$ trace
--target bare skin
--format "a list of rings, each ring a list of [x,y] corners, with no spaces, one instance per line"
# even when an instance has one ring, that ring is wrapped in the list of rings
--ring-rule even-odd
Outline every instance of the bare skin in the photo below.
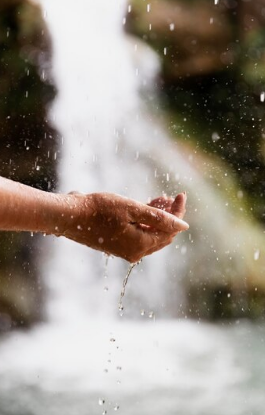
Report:
[[[137,262],[143,257],[152,253],[171,243],[174,237],[180,232],[188,229],[188,224],[182,220],[185,213],[186,193],[181,193],[175,199],[164,197],[156,198],[148,205],[115,194],[105,193],[96,193],[84,195],[79,193],[63,194],[53,194],[41,191],[0,177],[0,230],[6,230],[39,232],[63,236],[94,249],[123,258],[131,262]]]

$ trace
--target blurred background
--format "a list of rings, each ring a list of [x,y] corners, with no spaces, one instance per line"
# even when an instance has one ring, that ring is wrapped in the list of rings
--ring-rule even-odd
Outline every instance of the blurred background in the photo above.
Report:
[[[264,413],[265,349],[265,246],[265,142],[264,119],[265,97],[265,0],[117,0],[114,5],[104,0],[66,0],[63,5],[58,1],[0,0],[0,81],[1,175],[49,191],[116,192],[145,202],[161,194],[174,195],[186,189],[188,196],[186,220],[191,224],[188,232],[179,235],[171,246],[143,260],[133,271],[126,288],[123,314],[118,309],[119,297],[128,264],[117,258],[107,258],[86,248],[60,238],[0,232],[0,415],[113,414],[159,414],[260,415]]]

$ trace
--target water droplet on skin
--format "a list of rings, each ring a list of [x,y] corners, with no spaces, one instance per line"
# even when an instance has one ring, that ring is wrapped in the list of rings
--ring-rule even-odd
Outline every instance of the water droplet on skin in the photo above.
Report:
[[[104,410],[102,414],[102,415],[106,415],[107,414],[107,410]]]
[[[82,230],[82,226],[81,225],[77,225],[77,229],[80,230]]]
[[[33,237],[34,233],[32,232],[30,233],[31,237]]]
[[[111,343],[112,342],[115,342],[117,340],[114,338],[110,338]]]
[[[254,260],[257,261],[259,259],[260,255],[260,251],[258,248],[254,253]]]
[[[147,4],[147,12],[150,12],[151,8],[151,5],[149,4]]]
[[[98,400],[98,404],[101,406],[105,404],[105,400],[100,398]]]
[[[170,31],[174,31],[175,27],[174,23],[171,23],[169,26]]]
[[[150,311],[148,315],[148,316],[150,319],[154,317],[154,312],[152,311]]]
[[[117,366],[116,369],[121,371],[122,369],[122,367],[121,366]]]
[[[265,92],[261,92],[260,95],[260,102],[264,102],[265,100]]]
[[[164,51],[164,55],[167,55],[167,48],[165,46],[163,53]]]
[[[114,408],[114,411],[118,411],[119,410],[119,406],[117,404]]]
[[[98,241],[101,245],[104,241],[104,238],[100,237],[98,240]]]
[[[214,0],[214,5],[217,5],[219,2],[219,0]]]
[[[110,289],[106,286],[104,288],[105,293],[106,292]]]

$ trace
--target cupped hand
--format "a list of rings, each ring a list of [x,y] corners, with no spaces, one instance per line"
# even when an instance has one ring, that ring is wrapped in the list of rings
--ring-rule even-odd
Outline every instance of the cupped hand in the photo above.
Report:
[[[92,248],[127,260],[130,262],[137,262],[143,257],[152,253],[170,244],[177,233],[188,229],[188,224],[182,220],[185,213],[186,193],[179,194],[175,199],[171,198],[162,197],[155,199],[148,205],[114,194],[106,193],[96,193],[86,195],[75,193],[64,196],[66,210],[56,233],[58,236],[62,235],[77,242],[84,244]]]

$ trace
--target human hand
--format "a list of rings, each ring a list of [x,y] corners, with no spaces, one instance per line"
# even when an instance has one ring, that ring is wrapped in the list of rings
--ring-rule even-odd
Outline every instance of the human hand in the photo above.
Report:
[[[186,194],[179,194],[175,199],[163,197],[155,199],[148,205],[114,194],[104,193],[96,193],[86,195],[75,193],[64,196],[66,211],[55,233],[58,237],[62,235],[77,242],[84,244],[94,249],[123,258],[131,262],[137,262],[143,257],[152,253],[162,248],[171,243],[175,235],[180,232],[188,229],[188,224],[182,220],[185,212]]]

